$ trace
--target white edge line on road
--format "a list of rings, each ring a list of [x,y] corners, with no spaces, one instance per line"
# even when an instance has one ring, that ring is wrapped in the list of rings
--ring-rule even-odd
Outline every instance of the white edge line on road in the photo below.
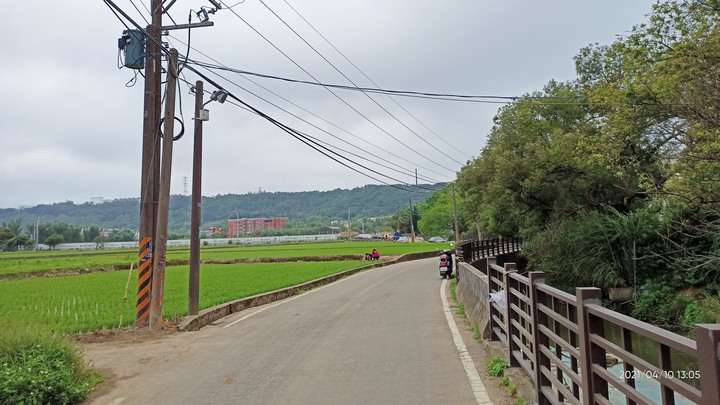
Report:
[[[243,317],[232,322],[227,325],[223,326],[223,328],[227,328],[232,326],[248,318],[264,311],[275,307],[292,301],[299,298],[333,285],[335,285],[352,277],[366,272],[359,272],[341,279],[337,281],[329,283],[325,285],[285,299],[264,307],[258,310]]]
[[[467,349],[454,319],[447,299],[446,290],[447,279],[443,279],[440,290],[440,294],[446,319],[449,327],[457,350],[465,370],[478,405],[492,405],[492,401],[489,397],[473,361]]]

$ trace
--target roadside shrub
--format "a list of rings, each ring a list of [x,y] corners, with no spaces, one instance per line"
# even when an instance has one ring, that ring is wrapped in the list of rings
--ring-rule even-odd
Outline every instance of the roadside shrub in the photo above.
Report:
[[[494,355],[488,364],[487,369],[488,373],[492,376],[497,377],[503,375],[504,370],[507,366],[507,362],[503,359]]]
[[[629,213],[621,213],[609,206],[599,211],[594,211],[570,218],[558,223],[539,234],[523,247],[524,254],[528,255],[532,266],[546,273],[550,283],[562,289],[574,292],[576,286],[595,286],[605,289],[615,287],[641,285],[647,281],[656,279],[668,273],[668,265],[655,252],[663,252],[665,248],[661,236],[666,225],[655,208],[651,207],[636,210]],[[642,258],[642,262],[638,263],[638,258]]]
[[[700,302],[694,299],[692,299],[685,308],[682,322],[686,329],[686,335],[694,339],[695,327],[696,324],[716,323],[716,315],[709,306],[702,306]]]
[[[686,309],[692,302],[698,303],[694,298],[683,295],[679,295],[675,289],[659,282],[653,282],[645,285],[642,292],[639,296],[632,312],[632,316],[640,320],[678,332],[678,329],[685,329],[683,326],[683,321]]]
[[[77,404],[84,400],[89,392],[101,381],[100,375],[93,371],[84,360],[78,347],[61,337],[35,327],[12,325],[16,327],[4,328],[0,335],[0,363],[2,367],[0,374],[0,404]]]

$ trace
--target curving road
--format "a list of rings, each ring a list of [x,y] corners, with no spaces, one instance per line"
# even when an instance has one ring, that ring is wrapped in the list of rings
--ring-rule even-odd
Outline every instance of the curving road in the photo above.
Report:
[[[490,402],[458,335],[448,309],[443,304],[445,282],[439,279],[435,258],[391,265],[360,273],[329,285],[283,301],[236,314],[198,332],[179,334],[171,339],[154,342],[156,357],[141,361],[134,372],[122,375],[111,390],[89,403],[98,404],[291,404],[485,404]]]

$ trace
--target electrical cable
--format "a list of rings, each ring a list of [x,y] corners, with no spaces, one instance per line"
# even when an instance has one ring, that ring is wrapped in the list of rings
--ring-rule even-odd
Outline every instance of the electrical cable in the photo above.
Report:
[[[319,143],[332,147],[356,157],[369,161],[383,167],[400,173],[406,175],[412,175],[412,173],[399,171],[399,170],[356,154],[323,141],[306,133],[287,127],[291,130],[296,132],[304,137],[312,139],[316,145]],[[237,107],[245,110],[262,118],[267,118],[242,104],[235,103],[231,101],[229,103]],[[439,181],[422,177],[418,177],[423,180],[434,183],[442,183]],[[187,85],[192,85],[189,81],[183,80]],[[345,157],[343,158],[356,164],[358,164]],[[329,151],[339,156],[341,155],[336,152]],[[370,170],[379,174],[380,173],[368,168]],[[247,90],[239,86],[237,86],[246,91]],[[204,92],[210,94],[209,90]],[[325,147],[323,149],[329,150],[329,148]],[[391,177],[380,174],[384,177]],[[328,132],[319,128],[321,131]],[[435,191],[433,188],[428,190]],[[365,152],[369,153],[371,152],[367,151]]]
[[[145,17],[136,4],[134,0],[130,0],[130,2],[136,10],[140,15],[147,25],[150,25],[150,23],[146,17],[145,19]],[[150,13],[146,6],[146,10],[150,15]],[[144,3],[143,4],[144,6]]]
[[[220,5],[221,3],[227,9],[231,9],[236,6],[245,2],[245,0],[241,0],[243,1],[238,2],[231,6],[227,6],[224,2],[220,1]]]
[[[319,152],[337,162],[351,169],[376,181],[379,181],[386,185],[390,184],[361,172],[343,163],[314,147],[309,144],[313,144],[349,162],[379,175],[396,181],[405,184],[409,184],[360,164],[345,156],[343,156],[337,152],[319,144],[329,145],[334,148],[369,161],[378,165],[378,163],[347,151],[341,148],[331,145],[305,133],[285,125],[243,102],[231,93],[227,93],[242,104],[230,103],[269,121],[302,142]],[[216,87],[221,88],[219,85],[190,67],[187,68],[194,71]],[[421,177],[425,181],[440,183],[436,180],[426,179]],[[379,164],[380,166],[392,169],[392,168]],[[413,175],[410,173],[402,173],[400,174]]]
[[[367,142],[357,135],[329,121],[293,102],[251,79],[240,74],[242,78],[287,102],[299,109],[346,133],[351,136],[363,142]],[[434,174],[441,176],[443,175],[430,169],[409,160],[402,156],[385,149],[381,145],[376,145],[375,148],[393,157]],[[258,96],[211,69],[204,68],[226,81],[262,99],[262,98]],[[192,48],[194,52],[198,53],[217,63],[220,67],[225,65],[210,56],[197,49]],[[345,143],[355,148],[363,150],[361,148],[328,132],[321,129],[323,131]],[[294,115],[283,109],[287,113],[292,115],[319,129],[318,127]],[[281,108],[264,99],[263,100],[273,105],[278,108]],[[438,182],[440,181],[430,179],[427,181]],[[182,40],[172,37],[175,39],[182,43]],[[203,64],[198,65],[202,67]]]
[[[438,163],[438,162],[424,155],[400,140],[391,134],[368,117],[351,105],[341,97],[339,96],[328,87],[323,87],[339,100],[378,129],[408,149],[420,156],[440,167],[450,172],[454,173],[455,171]],[[232,13],[262,38],[284,56],[315,81],[320,84],[320,81],[279,48],[271,41],[233,10],[231,10]]]
[[[282,1],[292,10],[314,31],[328,44],[370,82],[376,87],[381,87],[374,81],[331,42],[321,33],[317,30],[315,26],[308,21],[305,17],[286,0]],[[409,111],[391,96],[389,95],[385,95],[393,102],[427,130],[457,152],[470,159],[471,157],[463,152],[461,149],[457,148],[430,128],[423,122]]]
[[[545,100],[571,100],[586,99],[585,95],[567,96],[510,96],[488,95],[472,95],[445,93],[424,92],[405,90],[395,90],[379,88],[361,87],[315,82],[289,78],[278,76],[231,68],[225,66],[209,64],[193,60],[188,61],[212,69],[225,70],[240,74],[245,74],[263,78],[271,79],[293,83],[303,84],[333,88],[345,90],[366,92],[409,97],[424,98],[448,101],[502,104],[508,104],[522,99]]]
[[[339,137],[291,112],[253,92],[226,78],[216,72],[209,70],[212,73],[224,80],[278,109],[311,126],[352,147],[360,150],[370,155],[374,153]],[[365,159],[379,165],[409,176],[414,176],[413,172],[407,169],[404,171],[389,167],[381,163],[376,162],[366,158]],[[261,86],[260,87],[285,100],[311,114],[312,113],[284,98]],[[394,154],[388,151],[384,151],[408,163],[413,164],[413,162],[403,158],[399,155]],[[438,183],[438,180],[423,176],[419,177],[425,181]],[[351,133],[337,126],[334,127],[344,131],[361,140],[362,139]],[[341,150],[343,150],[335,146],[333,146]],[[325,120],[325,121],[332,125],[332,124]]]
[[[248,104],[240,99],[232,93],[228,91],[228,96],[252,111],[256,114],[270,122],[282,130],[301,142],[334,161],[358,173],[375,181],[403,190],[408,191],[379,179],[361,171],[334,157],[325,152],[315,145],[304,136],[304,134],[280,122]],[[344,159],[371,172],[378,174],[383,177],[397,181],[402,184],[409,185],[389,176],[385,175],[340,155],[332,151],[328,151]],[[214,81],[191,66],[186,66],[199,76],[217,88],[223,88]],[[423,189],[428,189],[420,186],[414,186]]]
[[[339,69],[323,55],[294,29],[262,0],[257,0],[263,5],[289,29],[337,72],[355,87],[358,88],[357,84]],[[459,165],[463,164],[446,153],[444,150],[433,145],[398,118],[367,93],[361,91],[365,96],[386,113],[406,129],[428,145]]]

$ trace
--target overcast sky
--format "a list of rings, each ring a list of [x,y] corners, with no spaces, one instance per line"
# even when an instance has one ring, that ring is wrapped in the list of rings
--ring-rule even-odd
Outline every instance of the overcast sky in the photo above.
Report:
[[[589,43],[608,44],[647,18],[653,0],[434,0],[246,0],[241,3],[229,0],[226,8],[209,16],[216,26],[192,30],[189,58],[247,71],[313,82],[368,87],[423,92],[477,95],[517,96],[540,89],[550,80],[566,81],[575,78],[573,56]],[[27,1],[3,3],[0,80],[0,208],[70,201],[80,204],[98,196],[107,199],[139,197],[142,141],[143,77],[130,68],[119,69],[117,41],[125,27],[102,1]],[[301,191],[347,189],[368,184],[414,183],[416,169],[421,182],[452,181],[463,164],[480,153],[500,104],[447,101],[367,94],[199,69],[238,98],[279,121],[330,145],[334,151],[379,173],[348,164],[376,179],[366,177],[324,156],[232,101],[208,104],[211,119],[204,124],[203,195],[234,194],[262,191]],[[186,83],[180,83],[177,117],[185,123],[185,136],[174,144],[171,193],[189,194],[192,180],[192,138],[194,98]],[[176,23],[187,23],[190,11],[212,6],[207,0],[178,0],[169,11]],[[134,20],[145,27],[150,0],[114,0]],[[175,30],[165,40],[185,55],[188,32]],[[192,83],[201,78],[186,69],[182,79]],[[206,82],[205,91],[217,90]],[[173,23],[165,16],[164,26]]]

